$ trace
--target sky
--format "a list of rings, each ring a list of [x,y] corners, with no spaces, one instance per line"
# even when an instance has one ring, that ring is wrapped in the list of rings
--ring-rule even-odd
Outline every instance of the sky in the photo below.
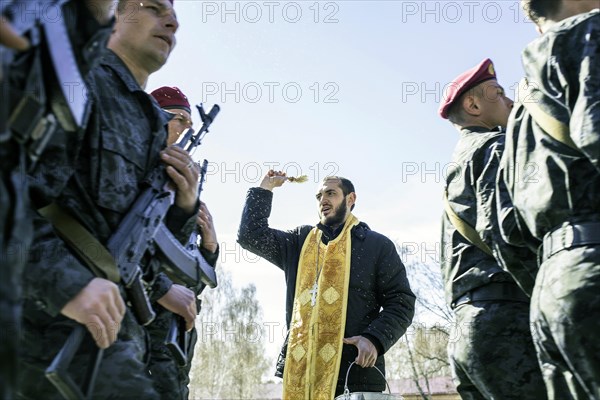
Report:
[[[487,58],[493,59],[499,82],[513,99],[522,74],[520,51],[537,36],[534,25],[525,19],[517,1],[262,1],[255,2],[174,0],[179,22],[177,45],[165,66],[149,78],[148,92],[164,85],[180,87],[194,105],[203,101],[207,110],[217,102],[222,109],[193,158],[210,162],[202,196],[214,218],[221,250],[219,268],[232,274],[235,287],[255,284],[262,309],[268,357],[275,357],[281,344],[285,319],[285,284],[283,274],[277,267],[241,249],[235,239],[247,190],[258,185],[270,168],[282,170],[293,176],[308,175],[309,182],[301,184],[287,183],[275,191],[270,227],[289,230],[299,225],[318,223],[315,195],[318,184],[326,175],[341,175],[353,181],[358,198],[354,214],[372,228],[400,244],[411,246],[416,257],[438,259],[443,185],[447,167],[458,138],[457,130],[436,114],[444,89],[453,78]],[[199,118],[194,114],[197,129]]]

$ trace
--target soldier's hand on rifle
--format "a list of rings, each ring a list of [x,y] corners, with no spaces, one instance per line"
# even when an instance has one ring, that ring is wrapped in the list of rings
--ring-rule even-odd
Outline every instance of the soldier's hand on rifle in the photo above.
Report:
[[[107,348],[116,340],[120,325],[125,313],[126,308],[117,285],[110,281],[102,278],[94,278],[70,301],[65,305],[61,311],[63,315],[85,325],[99,348]]]
[[[260,185],[261,188],[271,191],[273,190],[273,188],[282,186],[287,180],[286,172],[279,171],[269,170],[263,179]]]
[[[199,172],[197,166],[186,151],[176,146],[171,146],[161,152],[161,158],[167,166],[166,171],[169,176],[176,186],[176,193],[175,204],[187,213],[190,214],[194,213],[198,196],[198,182]]]
[[[200,204],[200,209],[197,217],[196,222],[199,227],[202,240],[201,245],[204,249],[208,250],[211,253],[216,253],[218,246],[217,236],[215,230],[212,217],[205,203],[201,201]]]
[[[197,315],[195,296],[193,291],[181,285],[173,284],[167,293],[157,301],[159,304],[168,310],[183,317],[186,322],[186,329],[187,331],[191,330],[194,326],[195,319]]]

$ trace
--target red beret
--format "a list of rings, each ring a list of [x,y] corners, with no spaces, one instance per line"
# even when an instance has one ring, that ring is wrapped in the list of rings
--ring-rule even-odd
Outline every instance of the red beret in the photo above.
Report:
[[[153,91],[151,94],[156,100],[161,108],[166,109],[183,109],[190,113],[191,113],[191,109],[190,104],[186,96],[176,87],[172,87],[164,86]]]
[[[480,64],[456,77],[448,86],[443,96],[438,112],[442,118],[447,119],[448,117],[448,112],[453,103],[464,93],[471,88],[487,80],[494,79],[496,78],[496,73],[492,62],[490,59],[486,59],[480,63]]]

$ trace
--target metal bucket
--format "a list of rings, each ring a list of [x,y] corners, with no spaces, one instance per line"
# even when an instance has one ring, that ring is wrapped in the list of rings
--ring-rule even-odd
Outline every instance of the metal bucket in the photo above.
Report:
[[[343,394],[336,397],[335,396],[335,400],[403,400],[404,398],[399,395],[395,395],[391,394],[391,390],[385,376],[378,368],[374,366],[375,369],[381,374],[385,381],[389,393],[369,392],[356,392],[350,393],[348,386],[348,378],[350,370],[355,363],[356,362],[352,362],[348,369],[345,380],[345,386]]]

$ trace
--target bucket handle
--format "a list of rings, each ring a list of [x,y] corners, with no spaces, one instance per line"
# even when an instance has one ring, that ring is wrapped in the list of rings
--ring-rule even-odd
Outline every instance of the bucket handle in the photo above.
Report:
[[[350,370],[355,363],[357,362],[353,361],[348,368],[346,375],[345,381],[344,392],[344,396],[349,396],[350,392],[348,386],[348,379]],[[373,366],[381,375],[384,379],[387,388],[390,395],[392,394],[389,384],[386,379],[384,374],[382,373],[380,369],[375,366]]]

